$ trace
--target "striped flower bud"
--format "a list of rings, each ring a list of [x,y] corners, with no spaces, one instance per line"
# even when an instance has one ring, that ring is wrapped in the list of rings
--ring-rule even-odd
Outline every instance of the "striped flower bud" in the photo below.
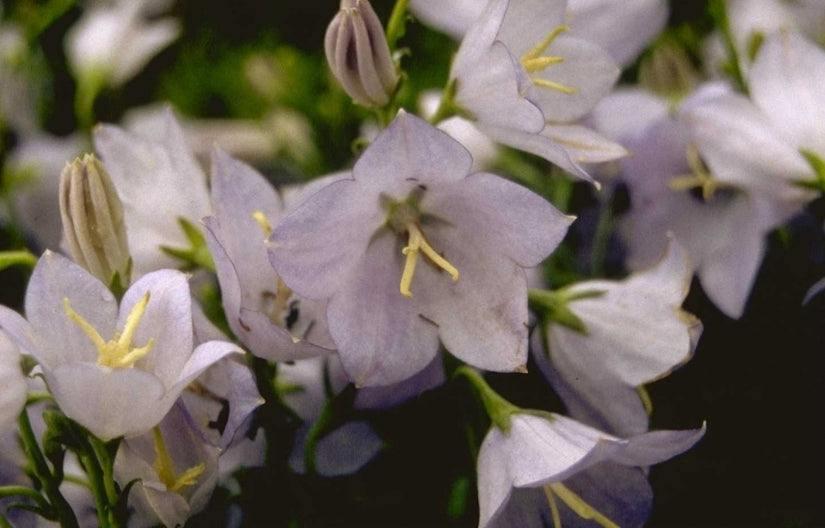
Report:
[[[111,283],[115,273],[119,274],[121,284],[129,284],[128,274],[130,258],[123,215],[123,207],[109,175],[103,165],[94,155],[87,154],[66,165],[61,174],[59,196],[64,242],[73,260],[107,285]]]
[[[366,106],[377,107],[387,104],[397,84],[398,76],[390,52],[386,37],[378,17],[367,0],[341,0],[341,8],[328,27],[325,38],[325,47],[327,59],[333,74],[356,103]]]

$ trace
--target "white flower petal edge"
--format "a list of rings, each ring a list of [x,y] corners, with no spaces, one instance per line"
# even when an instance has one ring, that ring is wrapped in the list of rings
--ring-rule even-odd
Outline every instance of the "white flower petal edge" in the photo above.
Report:
[[[25,405],[27,392],[27,383],[21,368],[21,356],[16,345],[4,332],[0,331],[0,387],[3,387],[0,391],[0,431],[5,431],[14,423]]]

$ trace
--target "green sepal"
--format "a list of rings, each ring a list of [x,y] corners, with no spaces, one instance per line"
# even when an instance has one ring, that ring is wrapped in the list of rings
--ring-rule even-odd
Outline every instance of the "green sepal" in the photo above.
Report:
[[[814,190],[820,192],[825,193],[825,160],[815,153],[809,150],[801,149],[800,153],[810,165],[814,173],[814,179],[810,180],[798,180],[794,181],[795,185],[805,188]]]
[[[589,290],[573,292],[568,287],[553,291],[530,289],[528,295],[529,303],[532,309],[544,314],[548,322],[559,324],[584,335],[588,335],[588,331],[584,323],[568,306],[569,302],[582,299],[601,297],[605,292],[598,290]]]
[[[122,298],[129,286],[131,281],[130,277],[132,272],[133,262],[132,258],[129,256],[124,276],[121,276],[119,269],[115,271],[110,280],[108,285],[110,290],[118,301],[122,300]]]
[[[116,519],[126,519],[128,515],[128,497],[133,486],[142,480],[138,478],[135,478],[127,483],[122,490],[119,495],[116,503],[113,507],[112,511]]]
[[[45,455],[50,456],[50,452],[55,452],[63,449],[62,446],[78,453],[87,453],[91,451],[91,447],[88,441],[88,437],[89,433],[81,426],[72,420],[65,416],[62,412],[54,410],[47,410],[42,414],[48,430],[43,435],[43,443]]]
[[[24,266],[29,268],[33,268],[37,262],[37,257],[32,253],[27,250],[11,250],[0,252],[0,271],[1,271],[12,266]]]
[[[167,246],[161,246],[160,249],[166,254],[181,260],[185,263],[185,269],[190,270],[200,268],[215,272],[215,266],[203,235],[199,228],[184,218],[179,217],[178,222],[186,237],[190,244],[190,248],[174,248]]]
[[[21,502],[13,502],[8,504],[6,508],[8,510],[17,509],[29,511],[34,513],[50,521],[56,521],[57,517],[51,508],[44,508],[29,503]]]

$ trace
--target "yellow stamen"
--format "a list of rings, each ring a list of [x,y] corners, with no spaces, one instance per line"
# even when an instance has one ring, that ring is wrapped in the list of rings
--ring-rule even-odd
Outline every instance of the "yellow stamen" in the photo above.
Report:
[[[146,292],[139,302],[133,307],[127,318],[122,333],[117,331],[111,340],[105,341],[100,335],[85,319],[72,309],[68,298],[63,299],[64,309],[69,319],[76,323],[87,335],[98,350],[97,365],[115,368],[132,368],[136,362],[149,353],[155,343],[153,338],[143,347],[132,347],[131,341],[143,315],[150,298],[150,293]]]
[[[552,491],[548,485],[543,487],[544,492],[549,504],[554,528],[562,528],[561,520],[559,510]]]
[[[675,191],[686,191],[696,188],[701,188],[702,194],[702,198],[706,201],[710,200],[714,195],[720,184],[711,174],[703,162],[695,145],[691,144],[688,148],[686,154],[687,160],[692,172],[689,174],[677,176],[671,179],[668,183],[669,187]]]
[[[402,295],[406,297],[412,297],[412,293],[410,289],[418,258],[419,252],[421,252],[434,264],[448,273],[452,277],[453,281],[457,281],[459,277],[459,272],[456,268],[433,249],[425,239],[422,232],[415,223],[410,222],[406,224],[408,235],[408,245],[403,248],[402,252],[406,257],[405,265],[403,270],[399,288]]]
[[[271,225],[268,221],[263,212],[258,210],[251,213],[252,218],[256,221],[264,232],[267,237],[272,233],[273,229]]]
[[[645,409],[645,410],[649,417],[653,411],[653,404],[648,392],[644,386],[642,385],[636,387],[637,392],[639,395]]]
[[[598,524],[604,528],[621,528],[617,524],[595,509],[567,487],[560,483],[553,483],[544,488],[547,494],[547,487],[551,491],[580,517],[587,520],[591,520]]]
[[[187,487],[194,485],[199,477],[205,470],[205,463],[201,463],[186,470],[179,476],[175,475],[172,461],[160,430],[156,425],[153,429],[154,445],[156,456],[153,467],[160,480],[166,487],[168,491],[178,493]]]
[[[578,92],[578,88],[571,87],[552,81],[535,77],[530,77],[535,85],[540,87],[552,89],[568,95],[576,94]]]
[[[554,29],[535,47],[523,55],[521,58],[522,65],[526,61],[539,57],[561,33],[567,31],[571,28],[566,25],[560,25]]]
[[[543,56],[541,57],[537,57],[532,59],[522,60],[522,63],[525,69],[529,73],[533,73],[544,69],[553,64],[564,62],[565,58],[554,56]]]

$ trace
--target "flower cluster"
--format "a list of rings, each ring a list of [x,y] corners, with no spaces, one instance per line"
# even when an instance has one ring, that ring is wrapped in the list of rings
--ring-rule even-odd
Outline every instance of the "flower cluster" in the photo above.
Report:
[[[119,1],[87,5],[65,33],[65,69],[75,82],[72,135],[56,140],[38,120],[36,81],[20,65],[40,31],[17,9],[15,23],[0,22],[0,124],[2,224],[13,242],[0,253],[0,266],[30,270],[24,293],[0,309],[0,526],[29,526],[44,520],[66,527],[179,526],[204,521],[232,526],[259,526],[253,498],[271,488],[282,512],[267,518],[274,526],[321,525],[316,495],[346,479],[362,504],[371,475],[419,440],[444,437],[464,450],[451,460],[449,502],[446,520],[489,526],[642,526],[654,507],[648,468],[690,450],[711,427],[698,418],[681,430],[662,430],[648,387],[685,365],[696,353],[704,326],[687,300],[693,276],[719,312],[733,319],[743,317],[771,232],[786,224],[825,190],[825,50],[812,36],[805,17],[825,18],[825,9],[767,2],[779,16],[770,21],[752,2],[713,2],[717,32],[693,47],[666,33],[667,3],[656,0],[398,0],[385,26],[368,0],[341,0],[322,41],[328,72],[291,48],[232,57],[252,97],[225,97],[226,112],[245,119],[181,119],[172,107],[113,111],[144,72],[164,65],[152,58],[187,33],[170,1]],[[408,11],[459,41],[438,92],[418,80],[407,56],[427,53],[407,38]],[[176,76],[166,76],[160,85],[174,100]],[[399,441],[413,415],[415,442]],[[42,8],[42,19],[64,20],[63,13]],[[197,56],[185,42],[179,57]],[[639,86],[615,86],[637,75]]]

